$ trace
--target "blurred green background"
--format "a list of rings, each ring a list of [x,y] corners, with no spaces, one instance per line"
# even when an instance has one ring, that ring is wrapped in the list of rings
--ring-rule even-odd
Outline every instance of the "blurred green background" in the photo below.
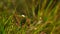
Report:
[[[60,34],[60,0],[0,0],[0,34]]]

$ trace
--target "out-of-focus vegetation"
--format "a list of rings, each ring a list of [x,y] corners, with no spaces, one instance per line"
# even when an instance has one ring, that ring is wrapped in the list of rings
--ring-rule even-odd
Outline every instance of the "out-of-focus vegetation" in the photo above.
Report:
[[[0,34],[60,34],[60,0],[0,0]]]

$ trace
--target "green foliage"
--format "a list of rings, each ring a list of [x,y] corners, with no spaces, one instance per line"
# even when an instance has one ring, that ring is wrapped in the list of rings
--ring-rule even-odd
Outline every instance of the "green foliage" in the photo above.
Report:
[[[0,0],[0,34],[60,34],[60,0]]]

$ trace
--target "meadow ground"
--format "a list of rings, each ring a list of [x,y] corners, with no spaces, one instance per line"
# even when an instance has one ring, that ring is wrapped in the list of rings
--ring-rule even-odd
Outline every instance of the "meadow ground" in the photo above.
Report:
[[[60,0],[0,0],[0,34],[60,34]]]

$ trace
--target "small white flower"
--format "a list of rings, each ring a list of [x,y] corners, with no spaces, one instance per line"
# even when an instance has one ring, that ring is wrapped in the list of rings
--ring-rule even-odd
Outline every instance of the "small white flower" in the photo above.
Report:
[[[25,15],[22,15],[22,17],[25,17]]]

